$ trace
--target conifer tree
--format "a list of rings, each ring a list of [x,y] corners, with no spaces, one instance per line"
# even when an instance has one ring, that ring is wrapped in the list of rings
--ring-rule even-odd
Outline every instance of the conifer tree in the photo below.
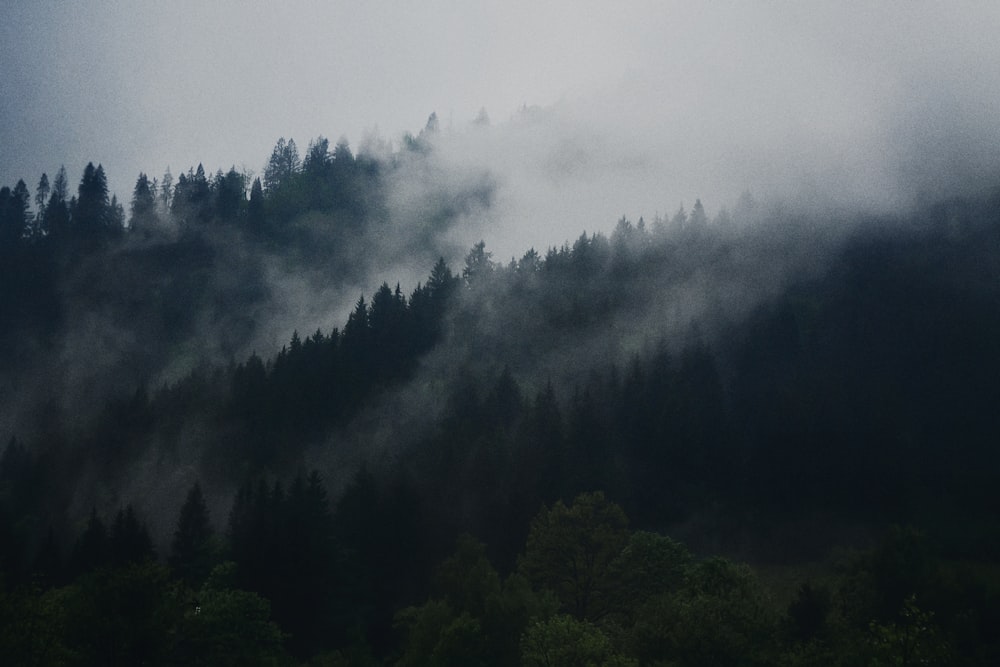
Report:
[[[108,187],[105,173],[101,165],[95,167],[92,162],[87,165],[78,188],[78,193],[75,206],[72,211],[73,226],[82,237],[90,239],[99,238],[109,221],[109,208]]]
[[[213,564],[212,542],[213,530],[210,523],[208,510],[199,483],[196,482],[189,491],[182,507],[172,541],[169,563],[179,577],[194,585],[204,580],[210,572]]]
[[[167,166],[159,185],[159,200],[162,211],[166,212],[171,209],[172,199],[174,192],[174,180],[170,168]]]
[[[35,202],[36,206],[35,221],[36,227],[40,227],[44,216],[46,204],[47,204],[51,189],[47,174],[43,173],[40,178],[36,191]]]
[[[50,235],[58,238],[65,235],[69,227],[70,217],[67,199],[68,195],[68,180],[66,174],[65,167],[61,166],[52,182],[51,193],[43,215],[41,233],[45,235]]]
[[[264,199],[263,189],[260,178],[255,178],[252,185],[247,210],[247,224],[250,230],[254,232],[259,232],[263,230],[265,222]]]
[[[30,218],[29,214],[30,194],[23,180],[19,180],[14,189],[4,187],[0,192],[0,250],[8,250],[17,245],[25,235],[28,229]]]
[[[151,185],[145,173],[140,173],[135,184],[130,210],[131,215],[129,225],[130,231],[140,229],[153,221],[156,209],[156,202]]]
[[[152,541],[145,523],[139,521],[134,512],[132,505],[128,504],[124,509],[119,509],[112,528],[110,539],[111,562],[115,565],[137,564],[152,560],[155,556]]]
[[[264,172],[263,186],[269,193],[275,191],[284,184],[287,184],[294,175],[300,171],[301,162],[294,139],[285,140],[283,136],[278,141],[266,166]]]
[[[77,540],[73,550],[70,565],[70,575],[74,577],[107,565],[110,559],[110,542],[107,529],[97,513],[96,508],[92,508],[85,530]]]

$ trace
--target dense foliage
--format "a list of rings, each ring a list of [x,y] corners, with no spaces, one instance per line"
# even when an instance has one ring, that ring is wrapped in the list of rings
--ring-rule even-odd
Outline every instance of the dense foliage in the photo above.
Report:
[[[408,248],[384,238],[401,233],[388,201],[393,177],[415,164],[433,168],[433,126],[398,153],[375,157],[317,139],[301,160],[294,141],[279,140],[260,180],[236,171],[138,178],[129,211],[109,196],[103,167],[88,165],[73,198],[64,172],[39,181],[34,209],[25,183],[0,190],[0,365],[9,441],[0,457],[0,648],[16,664],[497,664],[506,665],[995,664],[1000,650],[991,631],[1000,613],[995,387],[1000,376],[1000,198],[947,201],[897,219],[808,219],[745,200],[711,220],[701,204],[649,224],[621,219],[611,234],[583,234],[573,242],[500,263],[480,241],[452,271],[443,232],[475,206],[490,206],[489,178],[434,201]],[[430,275],[410,291],[386,282],[356,302],[341,326],[292,339],[273,353],[244,352],[273,303],[272,266],[295,267],[305,284],[351,287],[370,274],[381,250],[425,259]]]

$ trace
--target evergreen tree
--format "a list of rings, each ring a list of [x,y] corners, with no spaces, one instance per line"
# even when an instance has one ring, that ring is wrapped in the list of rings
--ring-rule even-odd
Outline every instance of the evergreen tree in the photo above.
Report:
[[[318,473],[314,471],[307,477],[300,473],[291,484],[284,506],[278,508],[280,526],[278,532],[280,544],[273,567],[284,573],[280,586],[273,596],[275,617],[283,626],[296,629],[291,645],[294,652],[306,657],[323,646],[329,635],[334,620],[331,616],[337,602],[334,575],[338,560],[333,537],[333,518],[324,486]]]
[[[43,172],[36,189],[36,195],[35,199],[36,209],[35,220],[36,228],[40,229],[45,212],[45,208],[49,198],[51,190],[49,180],[47,174]]]
[[[95,167],[91,161],[86,167],[78,189],[76,204],[72,211],[73,227],[82,238],[91,239],[101,239],[106,228],[110,225],[110,206],[107,181],[102,164]]]
[[[68,180],[66,174],[65,167],[61,166],[52,184],[51,193],[43,217],[41,233],[45,235],[50,235],[58,239],[64,236],[68,232],[70,221],[70,214],[67,200],[68,194]]]
[[[439,120],[436,112],[432,112],[429,116],[422,134],[431,134],[435,133],[439,131]]]
[[[85,530],[76,541],[70,561],[70,572],[71,578],[107,565],[110,561],[111,551],[110,540],[107,529],[97,513],[96,508],[92,508]]]
[[[132,505],[128,504],[124,509],[119,509],[112,527],[110,542],[111,562],[116,566],[122,566],[128,564],[138,564],[155,559],[155,555],[151,538],[145,523],[139,521],[134,512]]]
[[[172,200],[174,193],[174,180],[169,167],[167,167],[159,184],[159,201],[161,209],[164,213],[171,211],[172,206]]]
[[[264,195],[260,178],[255,178],[252,185],[247,210],[247,224],[250,230],[258,233],[263,231],[265,223]]]
[[[369,309],[362,294],[356,304],[354,309],[349,315],[343,331],[344,344],[349,347],[354,348],[360,347],[367,342],[370,323],[369,314]]]
[[[211,187],[206,177],[203,165],[199,163],[196,169],[189,169],[186,175],[182,174],[178,179],[172,202],[172,211],[182,223],[191,224],[208,222],[213,214],[212,206]]]
[[[693,207],[687,224],[692,228],[697,229],[701,229],[708,225],[708,218],[700,199],[697,199]]]
[[[47,531],[45,539],[36,551],[32,568],[33,574],[40,578],[44,585],[55,585],[62,581],[63,571],[63,564],[60,549],[53,529],[50,525]]]
[[[296,145],[293,139],[286,140],[282,137],[278,141],[264,170],[263,186],[269,193],[273,192],[283,185],[289,182],[294,175],[298,173],[301,163]]]
[[[333,158],[335,163],[339,165],[343,165],[346,163],[353,162],[355,158],[348,143],[347,139],[342,137],[335,146],[333,152]]]
[[[329,150],[329,140],[320,135],[314,140],[310,142],[303,164],[303,171],[307,174],[314,176],[324,176],[333,158]]]
[[[684,208],[683,204],[681,204],[677,211],[671,219],[670,224],[671,229],[676,232],[685,228],[688,223],[688,215]]]
[[[447,299],[456,284],[456,280],[442,256],[437,262],[433,268],[427,283],[431,298],[439,302]]]
[[[130,210],[130,216],[129,228],[133,231],[140,230],[155,221],[156,207],[156,200],[150,183],[145,173],[140,173],[135,184]]]
[[[197,585],[207,577],[213,565],[213,555],[212,544],[213,532],[209,519],[208,511],[200,485],[196,482],[190,490],[182,506],[172,541],[169,563],[177,575],[192,585]]]
[[[245,201],[245,176],[237,171],[234,166],[224,174],[217,174],[214,185],[216,215],[220,221],[230,223],[235,222],[241,215]]]
[[[112,195],[107,214],[106,234],[111,237],[119,235],[124,231],[126,223],[126,215],[124,206],[118,200],[116,195]]]
[[[54,200],[65,204],[69,195],[69,184],[67,174],[64,166],[61,166],[53,182],[50,201]]]
[[[13,190],[7,187],[0,189],[0,251],[12,249],[17,246],[28,232],[30,219],[29,213],[30,195],[23,180],[19,180]]]
[[[475,244],[466,257],[462,277],[466,285],[471,287],[482,281],[486,281],[497,267],[492,260],[492,253],[485,251],[485,242],[482,240]]]

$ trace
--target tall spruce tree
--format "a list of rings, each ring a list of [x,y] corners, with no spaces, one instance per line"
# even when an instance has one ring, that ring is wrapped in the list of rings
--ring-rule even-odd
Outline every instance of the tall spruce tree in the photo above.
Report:
[[[52,182],[51,193],[42,218],[41,234],[50,235],[56,238],[64,236],[69,229],[70,217],[67,199],[69,187],[65,167],[61,166]]]
[[[201,489],[200,484],[196,482],[189,491],[182,507],[171,545],[171,555],[168,562],[179,577],[194,585],[201,583],[209,574],[213,565],[213,530],[210,523],[208,510]]]
[[[101,165],[95,167],[91,161],[86,167],[78,189],[76,204],[72,212],[73,218],[73,227],[81,237],[90,239],[99,238],[104,230],[108,223],[110,203],[108,193],[108,187],[105,173]]]
[[[130,209],[129,229],[133,231],[140,230],[154,222],[156,211],[156,200],[150,182],[145,173],[140,173],[135,184]]]

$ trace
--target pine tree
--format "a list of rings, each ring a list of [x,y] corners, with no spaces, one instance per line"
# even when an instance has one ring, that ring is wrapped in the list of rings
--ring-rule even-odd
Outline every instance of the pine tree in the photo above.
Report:
[[[475,244],[466,257],[465,266],[462,273],[462,277],[466,285],[471,287],[481,281],[486,279],[492,274],[495,269],[495,265],[492,259],[492,253],[485,251],[485,242],[482,240]]]
[[[303,163],[303,170],[308,174],[318,176],[324,175],[331,162],[333,157],[330,153],[329,148],[329,140],[320,135],[309,144],[306,157]]]
[[[51,193],[43,215],[41,233],[59,238],[65,235],[69,229],[70,217],[67,199],[68,195],[68,180],[66,174],[65,167],[61,166],[52,183]]]
[[[0,250],[6,251],[14,248],[28,232],[30,219],[29,211],[30,201],[30,194],[23,180],[19,180],[13,190],[7,187],[0,189]]]
[[[296,145],[293,139],[286,140],[282,137],[278,141],[266,166],[264,172],[263,186],[269,193],[275,191],[284,184],[287,184],[294,175],[300,171],[301,163]]]
[[[265,222],[264,199],[263,190],[260,178],[255,178],[251,188],[250,196],[247,209],[247,224],[250,230],[254,232],[260,232],[264,229]]]
[[[118,511],[111,532],[110,542],[111,562],[117,566],[142,563],[151,560],[155,557],[152,541],[145,523],[139,521],[134,512],[132,505],[128,504],[125,508]]]
[[[212,542],[213,532],[209,519],[209,513],[199,484],[196,482],[190,490],[182,507],[171,545],[171,555],[168,562],[179,577],[195,586],[204,580],[210,572],[213,564]]]
[[[155,221],[156,202],[151,185],[145,173],[140,173],[135,185],[130,210],[130,216],[129,229],[133,231],[140,230]]]
[[[688,222],[689,226],[694,229],[700,229],[708,225],[708,218],[700,199],[696,199],[696,201],[690,215]]]
[[[164,173],[159,185],[159,200],[161,208],[163,212],[168,212],[171,208],[174,191],[173,189],[174,181],[169,165]]]
[[[77,540],[73,550],[70,565],[70,572],[71,578],[107,565],[110,560],[110,541],[107,530],[103,522],[97,514],[96,508],[92,508],[86,528]]]
[[[438,261],[433,268],[427,283],[431,298],[435,300],[442,300],[446,298],[454,288],[456,281],[450,269],[442,256]]]
[[[45,208],[49,198],[51,190],[49,180],[47,174],[43,173],[39,181],[36,191],[35,203],[36,207],[35,222],[36,228],[40,228],[45,214]]]
[[[222,222],[235,222],[241,215],[245,201],[245,176],[237,171],[234,166],[224,174],[220,171],[216,176],[213,191],[214,189],[216,215]]]

